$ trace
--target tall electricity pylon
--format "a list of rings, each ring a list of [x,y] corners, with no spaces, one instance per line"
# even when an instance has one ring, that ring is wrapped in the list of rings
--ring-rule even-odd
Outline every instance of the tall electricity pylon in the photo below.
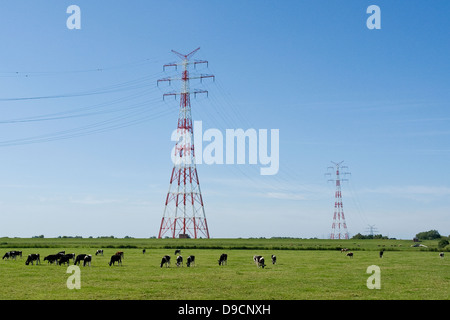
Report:
[[[161,223],[158,238],[165,236],[176,238],[196,238],[201,237],[210,238],[209,233],[195,160],[193,129],[193,123],[191,114],[190,93],[198,94],[203,93],[207,94],[207,90],[195,90],[191,92],[189,86],[189,81],[192,79],[214,78],[214,76],[205,74],[190,76],[189,71],[189,66],[193,65],[194,67],[198,64],[206,64],[209,62],[202,60],[197,60],[191,61],[192,56],[201,48],[198,48],[187,55],[183,55],[173,50],[171,51],[182,60],[177,63],[171,63],[164,65],[164,70],[168,67],[182,67],[181,77],[170,77],[158,80],[157,83],[164,82],[181,81],[181,91],[177,93],[167,93],[162,96],[180,96],[180,103],[177,130],[177,142],[175,146],[173,155],[174,166],[171,174],[169,190],[166,199],[164,212]]]
[[[336,183],[334,213],[332,226],[332,230],[330,235],[330,239],[348,239],[349,236],[345,219],[343,207],[341,188],[341,181],[348,181],[348,179],[342,179],[341,175],[345,176],[351,172],[340,172],[340,169],[348,169],[348,166],[342,166],[343,161],[336,163],[332,161],[332,163],[335,165],[327,168],[330,169],[335,170],[335,178],[333,179],[331,178],[331,173],[325,173],[330,176],[330,179],[327,181],[332,181]]]

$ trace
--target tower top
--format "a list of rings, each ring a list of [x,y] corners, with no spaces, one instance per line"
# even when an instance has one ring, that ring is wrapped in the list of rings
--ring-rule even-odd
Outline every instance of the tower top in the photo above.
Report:
[[[183,60],[189,60],[200,48],[199,46],[198,48],[194,50],[186,55],[184,55],[174,50],[171,50],[171,51]]]
[[[165,64],[163,65],[163,69],[164,71],[166,67],[173,67],[177,68],[179,66],[184,66],[184,68],[187,68],[187,65],[193,64],[195,69],[197,64],[206,64],[208,67],[208,61],[204,60],[195,60],[191,62],[190,61],[193,55],[197,53],[200,49],[200,47],[198,47],[198,48],[187,54],[186,55],[178,52],[174,50],[171,50],[171,52],[178,56],[181,60],[181,62],[175,63],[176,62]]]

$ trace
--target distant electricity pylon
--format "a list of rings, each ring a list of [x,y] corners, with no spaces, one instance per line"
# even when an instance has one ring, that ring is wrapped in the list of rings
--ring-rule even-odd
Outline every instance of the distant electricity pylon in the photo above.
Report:
[[[366,231],[367,233],[368,231],[369,235],[374,236],[377,231],[378,233],[378,231],[375,227],[375,225],[368,225],[368,227]]]
[[[331,178],[331,177],[331,173],[327,172],[328,173],[324,174],[330,176],[330,179],[328,181],[336,182],[334,214],[332,226],[332,230],[330,235],[330,239],[348,239],[349,236],[345,219],[343,207],[341,188],[341,181],[348,181],[348,179],[342,178],[341,179],[341,175],[345,176],[351,173],[349,172],[340,172],[340,169],[348,169],[348,166],[342,166],[343,161],[338,163],[331,161],[334,165],[327,168],[328,170],[330,169],[335,170],[335,178]]]
[[[171,63],[164,65],[164,69],[168,67],[182,67],[181,77],[173,78],[170,77],[158,80],[158,84],[161,82],[181,81],[181,91],[178,93],[167,93],[162,96],[180,96],[180,105],[177,130],[177,141],[174,150],[173,158],[174,164],[170,180],[170,184],[165,203],[165,208],[160,227],[158,239],[167,234],[171,238],[193,238],[204,237],[209,238],[209,234],[199,180],[196,167],[195,160],[193,129],[193,124],[191,112],[190,96],[192,92],[195,95],[202,93],[209,93],[205,90],[195,90],[191,92],[189,86],[189,81],[192,79],[214,78],[214,76],[205,74],[190,76],[189,71],[189,65],[206,64],[209,62],[202,60],[197,60],[191,61],[192,56],[201,48],[199,48],[186,55],[181,54],[173,50],[171,51],[180,58],[181,62],[175,63]]]

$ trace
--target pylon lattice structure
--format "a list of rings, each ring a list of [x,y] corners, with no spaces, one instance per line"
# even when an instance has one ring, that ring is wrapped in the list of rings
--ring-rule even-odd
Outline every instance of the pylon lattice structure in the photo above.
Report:
[[[171,63],[164,65],[164,70],[168,67],[182,67],[182,72],[181,77],[170,77],[158,80],[158,84],[162,82],[181,81],[181,91],[177,93],[167,93],[162,96],[180,96],[180,103],[177,130],[177,140],[172,157],[174,165],[171,175],[169,189],[166,199],[164,212],[161,223],[158,238],[166,237],[179,238],[200,238],[198,237],[210,238],[209,233],[195,160],[195,155],[193,131],[193,123],[191,113],[190,95],[194,92],[194,95],[202,93],[209,93],[205,90],[198,90],[190,91],[189,83],[191,79],[215,78],[214,76],[204,74],[191,76],[189,72],[189,68],[192,64],[194,67],[198,64],[206,64],[209,62],[202,60],[191,60],[192,56],[201,48],[199,48],[186,55],[184,55],[172,50],[181,60],[181,62],[175,63]]]
[[[336,183],[335,198],[334,213],[332,226],[332,230],[330,235],[330,239],[348,239],[349,235],[345,219],[343,205],[341,187],[341,182],[349,180],[341,177],[342,174],[344,176],[351,173],[347,172],[340,172],[340,169],[348,169],[348,167],[342,165],[343,161],[342,161],[338,163],[332,162],[335,165],[327,168],[335,170],[335,179],[330,179],[327,181],[332,181]],[[327,173],[327,175],[331,175],[331,173]]]

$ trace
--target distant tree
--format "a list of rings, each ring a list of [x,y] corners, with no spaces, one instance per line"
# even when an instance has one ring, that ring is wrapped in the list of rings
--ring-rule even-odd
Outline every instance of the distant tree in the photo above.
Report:
[[[428,230],[430,231],[421,232],[417,234],[416,233],[416,238],[418,238],[420,240],[432,240],[441,238],[441,236],[437,230]]]
[[[352,237],[352,239],[388,239],[388,237],[381,234],[375,235],[362,235],[360,232]]]
[[[448,244],[449,246],[449,241],[446,239],[441,239],[438,244],[438,248],[442,248],[441,249],[447,246]]]

